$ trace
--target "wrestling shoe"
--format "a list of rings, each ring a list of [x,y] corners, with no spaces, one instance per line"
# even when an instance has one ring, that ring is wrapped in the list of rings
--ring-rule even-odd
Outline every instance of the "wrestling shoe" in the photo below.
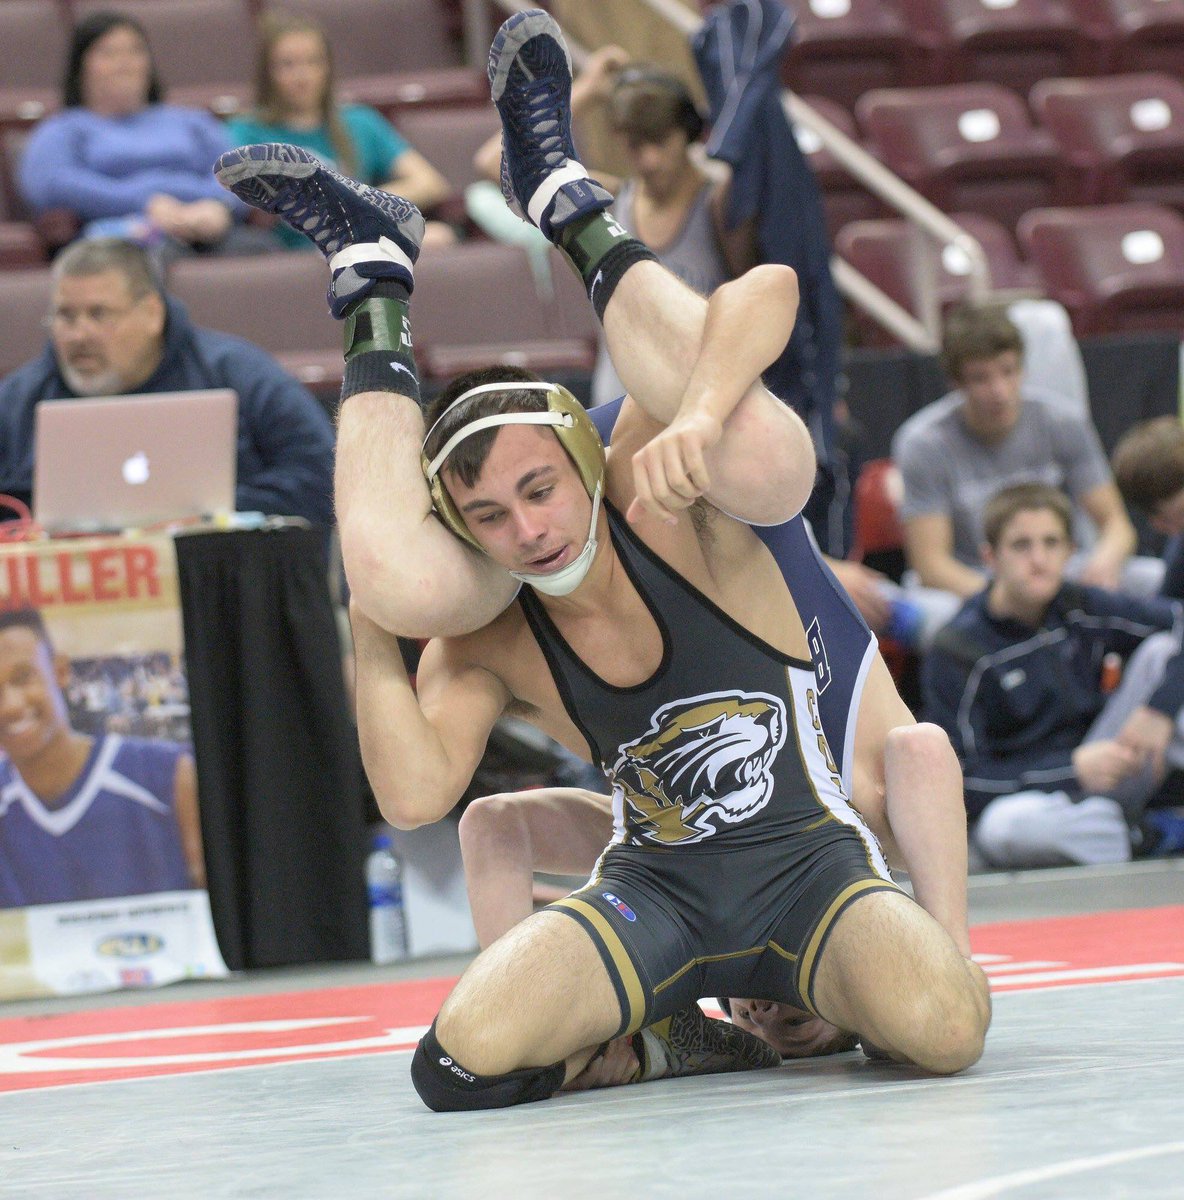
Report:
[[[375,279],[394,279],[412,291],[414,266],[424,234],[424,220],[416,206],[394,194],[356,182],[327,168],[315,155],[297,146],[273,143],[242,146],[223,153],[213,170],[220,184],[249,205],[277,216],[310,239],[328,260],[332,275],[327,296],[333,315],[340,318],[351,303],[367,295]]]
[[[707,1017],[696,1003],[641,1030],[634,1038],[634,1047],[639,1059],[639,1081],[695,1075],[764,1069],[781,1066],[781,1055],[758,1037],[727,1022]]]
[[[502,190],[508,202],[555,242],[558,231],[578,218],[609,208],[613,198],[609,192],[589,177],[577,158],[571,132],[570,94],[572,78],[570,57],[558,26],[548,13],[533,8],[513,15],[500,28],[489,51],[488,72],[492,98],[500,114],[503,128]]]

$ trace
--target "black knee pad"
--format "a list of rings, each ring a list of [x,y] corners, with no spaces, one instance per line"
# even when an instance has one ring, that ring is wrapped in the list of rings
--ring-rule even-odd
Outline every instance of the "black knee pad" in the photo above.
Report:
[[[549,1098],[562,1086],[566,1067],[562,1062],[546,1067],[532,1067],[495,1076],[480,1076],[465,1069],[444,1051],[436,1037],[434,1023],[418,1044],[411,1065],[412,1082],[424,1103],[434,1111],[462,1111],[506,1107]]]

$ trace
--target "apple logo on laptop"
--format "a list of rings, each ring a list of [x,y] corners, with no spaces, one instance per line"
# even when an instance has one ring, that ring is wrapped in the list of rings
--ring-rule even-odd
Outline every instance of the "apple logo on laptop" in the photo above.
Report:
[[[126,459],[122,466],[122,475],[126,483],[130,485],[142,485],[148,481],[150,474],[150,467],[148,457],[144,452],[140,451]]]

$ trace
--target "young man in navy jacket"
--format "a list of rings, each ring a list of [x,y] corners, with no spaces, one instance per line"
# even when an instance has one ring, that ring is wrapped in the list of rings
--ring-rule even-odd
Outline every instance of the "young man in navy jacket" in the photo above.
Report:
[[[1145,599],[1065,581],[1064,570],[1072,549],[1070,504],[1060,491],[1042,484],[1024,484],[1004,489],[989,502],[984,513],[984,560],[992,575],[988,587],[966,601],[952,622],[939,633],[922,669],[926,716],[947,730],[964,768],[966,801],[975,844],[991,866],[1016,867],[1125,861],[1132,856],[1131,830],[1139,828],[1145,806],[1171,766],[1184,764],[1179,718],[1184,704],[1184,657],[1179,650],[1184,611],[1179,603],[1156,597]],[[1124,662],[1121,685],[1110,691],[1110,676]]]

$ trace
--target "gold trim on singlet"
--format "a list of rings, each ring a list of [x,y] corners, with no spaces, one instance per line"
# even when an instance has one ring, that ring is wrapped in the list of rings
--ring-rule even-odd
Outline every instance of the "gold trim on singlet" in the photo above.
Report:
[[[825,938],[838,914],[849,901],[861,893],[870,890],[890,890],[895,886],[880,878],[857,881],[844,888],[834,899],[815,927],[801,959],[798,980],[798,991],[806,1007],[817,1015],[812,999],[813,976],[818,953]]]
[[[646,1004],[643,987],[626,947],[608,920],[595,906],[575,897],[567,897],[549,904],[550,909],[566,909],[577,914],[593,928],[612,961],[621,983],[628,1004],[624,1032],[629,1033],[639,1028],[646,1012]]]

